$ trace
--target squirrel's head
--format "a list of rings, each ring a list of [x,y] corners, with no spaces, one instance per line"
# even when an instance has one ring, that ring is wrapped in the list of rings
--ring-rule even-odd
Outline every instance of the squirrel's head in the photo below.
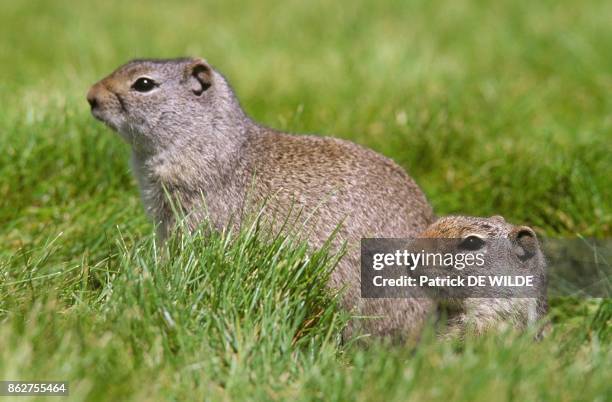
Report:
[[[489,217],[449,216],[439,218],[421,233],[418,237],[425,238],[462,239],[458,246],[472,251],[481,249],[486,250],[491,242],[502,242],[511,247],[517,259],[524,262],[540,253],[539,245],[536,234],[529,226],[516,226],[506,222],[502,216],[497,215]]]
[[[479,294],[460,300],[460,307],[463,311],[462,318],[471,317],[478,321],[478,326],[493,327],[505,322],[520,328],[524,328],[542,318],[547,312],[546,289],[546,262],[535,233],[532,229],[526,226],[516,226],[507,222],[502,216],[483,217],[447,216],[439,219],[433,223],[418,236],[424,239],[440,239],[442,246],[452,253],[480,253],[483,264],[461,271],[461,275],[515,275],[534,276],[534,292],[519,295],[508,292],[508,288],[488,288]]]
[[[214,71],[207,62],[199,58],[181,58],[162,60],[134,60],[122,66],[90,88],[87,97],[93,115],[119,133],[133,146],[149,149],[167,146],[183,136],[190,136],[199,131],[196,126],[209,123],[215,118],[214,114],[231,96],[229,88],[222,76]]]

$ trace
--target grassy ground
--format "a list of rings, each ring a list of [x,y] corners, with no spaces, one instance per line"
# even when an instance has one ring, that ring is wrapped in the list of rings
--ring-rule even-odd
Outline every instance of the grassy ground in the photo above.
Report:
[[[280,129],[331,134],[359,142],[395,159],[416,178],[439,213],[504,214],[509,220],[533,225],[540,234],[557,237],[593,236],[604,238],[612,235],[612,97],[612,2],[503,1],[385,2],[260,1],[254,4],[227,1],[154,3],[135,1],[76,2],[71,1],[0,1],[0,379],[69,380],[72,400],[310,399],[413,400],[608,400],[611,394],[610,301],[553,301],[554,333],[541,343],[507,332],[459,344],[438,341],[428,333],[417,348],[379,344],[366,348],[338,344],[339,330],[346,319],[322,286],[334,260],[323,252],[307,259],[302,247],[281,240],[265,245],[258,232],[244,232],[232,241],[222,236],[179,239],[169,245],[169,258],[160,258],[128,167],[128,149],[117,137],[90,117],[84,95],[89,85],[132,57],[202,55],[229,77],[248,112],[260,121]]]

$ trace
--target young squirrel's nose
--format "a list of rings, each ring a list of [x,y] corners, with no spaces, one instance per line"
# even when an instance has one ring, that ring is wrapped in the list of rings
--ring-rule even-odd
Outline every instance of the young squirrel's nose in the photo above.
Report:
[[[98,106],[97,91],[95,86],[88,91],[87,96],[87,100],[92,110],[96,108]]]

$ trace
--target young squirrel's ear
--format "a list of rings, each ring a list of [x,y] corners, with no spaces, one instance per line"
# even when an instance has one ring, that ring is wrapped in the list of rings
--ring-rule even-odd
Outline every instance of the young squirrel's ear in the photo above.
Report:
[[[212,85],[212,70],[210,66],[202,59],[198,59],[189,65],[186,72],[187,78],[187,82],[190,89],[196,96],[199,96],[205,91]]]

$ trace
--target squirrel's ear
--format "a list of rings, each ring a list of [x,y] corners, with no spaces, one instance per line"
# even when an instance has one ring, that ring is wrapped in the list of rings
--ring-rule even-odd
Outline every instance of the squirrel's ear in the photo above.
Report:
[[[212,69],[203,59],[198,59],[189,65],[186,72],[187,78],[187,82],[190,89],[196,96],[199,96],[205,91],[212,85]]]

